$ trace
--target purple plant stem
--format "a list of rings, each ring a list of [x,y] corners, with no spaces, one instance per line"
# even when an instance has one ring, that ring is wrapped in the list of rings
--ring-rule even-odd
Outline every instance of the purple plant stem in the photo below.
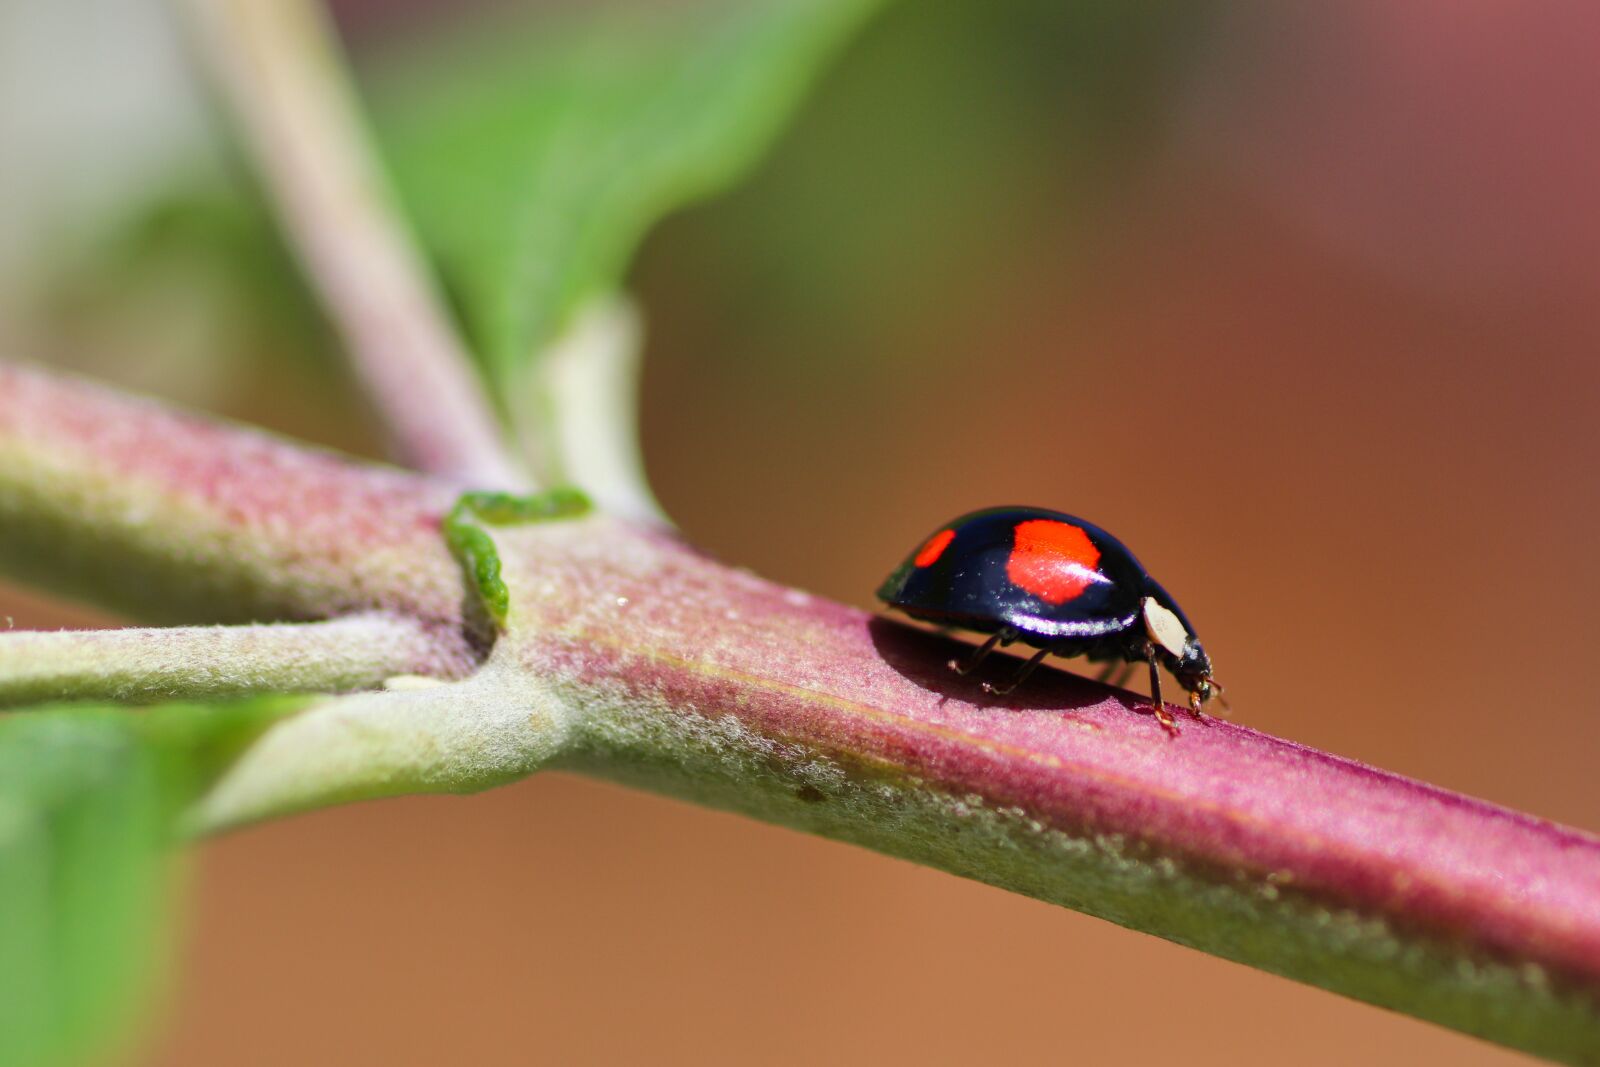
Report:
[[[1600,839],[1221,721],[1180,719],[1181,735],[1170,739],[1134,697],[1059,671],[1043,671],[1015,696],[992,701],[943,666],[956,645],[928,633],[775,585],[706,557],[666,533],[603,517],[494,530],[512,594],[510,628],[487,665],[505,689],[556,713],[562,724],[553,765],[627,781],[873,847],[1073,907],[1230,958],[1570,1062],[1600,1062]],[[57,577],[83,564],[85,545],[180,593],[170,614],[207,614],[205,596],[240,590],[251,617],[305,618],[375,607],[428,620],[462,672],[474,642],[461,610],[462,582],[436,531],[452,494],[430,480],[346,461],[34,372],[0,367],[0,558],[55,560]],[[242,610],[224,597],[208,614],[233,617]],[[139,602],[156,615],[163,600],[150,590]]]
[[[959,800],[976,820],[1006,812],[1021,820],[1017,848],[1057,833],[1075,842],[1115,841],[1122,861],[1163,864],[1197,893],[1217,888],[1264,907],[1261,925],[1293,912],[1326,931],[1310,960],[1251,943],[1251,931],[1230,931],[1213,916],[1193,926],[1174,901],[1098,903],[1045,867],[1040,882],[1012,886],[1223,954],[1478,1032],[1488,1032],[1499,991],[1482,1006],[1429,1006],[1431,991],[1386,993],[1350,971],[1360,952],[1431,952],[1434,961],[1407,977],[1425,983],[1434,969],[1505,968],[1502,979],[1572,999],[1589,1021],[1580,1041],[1600,1057],[1600,838],[1209,717],[1202,722],[1178,713],[1181,736],[1168,737],[1139,698],[1061,671],[1043,671],[1016,695],[993,699],[945,665],[964,645],[772,584],[703,557],[670,538],[612,524],[609,531],[555,526],[520,534],[539,568],[521,579],[542,594],[522,606],[521,625],[538,636],[523,651],[528,671],[558,677],[624,711],[599,713],[583,768],[604,774],[655,764],[646,784],[694,795],[696,786],[658,770],[664,755],[688,768],[726,759],[732,736],[796,799],[779,818],[897,851],[896,842],[831,823],[819,767],[860,783],[912,788]],[[935,862],[981,878],[990,876],[945,853]],[[671,741],[638,727],[648,717],[667,721]],[[1352,934],[1361,922],[1378,935],[1364,945]],[[1522,1046],[1560,1052],[1534,1034]]]
[[[21,580],[87,598],[142,620],[159,623],[238,623],[324,619],[374,610],[417,620],[436,636],[436,654],[426,666],[445,676],[462,674],[478,660],[483,637],[463,621],[467,593],[458,567],[439,537],[439,516],[456,498],[453,488],[418,475],[359,462],[40,370],[0,362],[0,566]]]
[[[347,346],[352,363],[383,416],[402,455],[422,469],[483,489],[520,489],[527,479],[510,455],[490,402],[396,206],[367,139],[354,90],[347,82],[337,40],[320,5],[306,0],[196,0],[186,5],[207,46],[205,50],[260,167],[286,230]]]

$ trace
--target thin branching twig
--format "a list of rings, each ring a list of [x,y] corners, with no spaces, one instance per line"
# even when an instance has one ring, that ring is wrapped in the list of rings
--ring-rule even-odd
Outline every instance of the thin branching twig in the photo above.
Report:
[[[527,488],[528,479],[509,456],[489,400],[391,196],[370,146],[334,35],[319,6],[306,0],[183,0],[203,36],[204,49],[237,114],[286,229],[344,339],[349,355],[405,458],[421,469],[481,488]]]
[[[129,628],[86,631],[0,631],[0,707],[74,699],[107,699],[132,702],[289,691],[343,692],[375,687],[394,676],[416,673],[436,664],[434,635],[415,620],[376,612],[321,622],[162,628]]]

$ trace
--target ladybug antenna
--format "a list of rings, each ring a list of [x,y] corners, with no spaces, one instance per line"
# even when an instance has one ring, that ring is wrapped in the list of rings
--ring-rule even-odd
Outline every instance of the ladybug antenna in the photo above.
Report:
[[[1225,715],[1230,714],[1233,710],[1225,695],[1225,687],[1211,676],[1206,674],[1204,681],[1210,686],[1219,705]]]

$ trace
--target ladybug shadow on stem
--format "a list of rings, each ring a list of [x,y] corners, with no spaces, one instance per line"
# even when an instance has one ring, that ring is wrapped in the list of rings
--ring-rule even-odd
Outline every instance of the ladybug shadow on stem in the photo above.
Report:
[[[976,646],[886,617],[874,617],[867,626],[875,648],[885,663],[912,683],[946,700],[954,699],[1000,710],[1025,710],[1074,711],[1102,704],[1107,695],[1124,692],[1054,666],[1048,658],[1028,677],[1027,684],[1005,694],[985,690],[983,680],[1002,684],[1013,677],[1024,660],[997,652],[987,658],[980,668],[963,676],[950,668],[950,660],[970,658]]]

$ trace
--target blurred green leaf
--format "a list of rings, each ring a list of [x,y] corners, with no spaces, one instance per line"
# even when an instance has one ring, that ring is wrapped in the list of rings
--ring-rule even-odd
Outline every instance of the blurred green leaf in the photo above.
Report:
[[[275,697],[221,705],[168,705],[135,711],[102,706],[62,706],[0,715],[0,1066],[73,1063],[110,1049],[162,978],[176,820],[184,808],[240,749],[276,719],[304,703],[292,698]]]
[[[373,90],[379,139],[422,241],[433,255],[477,350],[500,387],[559,332],[582,303],[617,286],[639,241],[655,221],[680,206],[727,187],[749,169],[801,99],[820,67],[883,0],[735,0],[668,10],[615,10],[553,25],[548,17],[530,26],[477,28],[471,37],[442,48],[437,42],[388,66]]]
[[[129,185],[122,200],[86,218],[61,220],[22,302],[22,327],[32,338],[33,351],[66,367],[140,391],[157,392],[192,406],[221,408],[234,415],[273,413],[251,380],[266,377],[287,395],[340,387],[328,368],[339,367],[337,342],[256,185],[241,168],[207,166],[191,159],[175,160],[162,181]],[[293,433],[297,425],[275,427]]]

